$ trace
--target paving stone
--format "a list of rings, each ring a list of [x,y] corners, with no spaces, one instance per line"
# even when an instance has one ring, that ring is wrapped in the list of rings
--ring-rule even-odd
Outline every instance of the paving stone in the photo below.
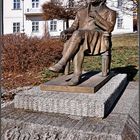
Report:
[[[139,95],[138,88],[131,83],[129,83],[128,87],[134,87],[132,88],[126,88],[121,97],[113,109],[107,117],[103,119],[95,117],[87,117],[64,114],[56,113],[37,112],[29,111],[21,109],[15,109],[13,104],[7,106],[1,110],[2,115],[1,116],[1,140],[8,140],[6,139],[15,140],[19,140],[23,139],[32,140],[37,139],[44,140],[48,139],[49,140],[102,140],[139,140],[139,108],[138,110],[139,102],[138,97]],[[80,97],[76,97],[76,100],[80,101]],[[85,103],[87,103],[90,98],[88,98]]]

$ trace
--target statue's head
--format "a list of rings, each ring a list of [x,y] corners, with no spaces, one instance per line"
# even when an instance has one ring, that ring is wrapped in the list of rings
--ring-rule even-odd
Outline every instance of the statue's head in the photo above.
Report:
[[[107,1],[105,0],[88,0],[88,3],[96,4],[105,3]]]

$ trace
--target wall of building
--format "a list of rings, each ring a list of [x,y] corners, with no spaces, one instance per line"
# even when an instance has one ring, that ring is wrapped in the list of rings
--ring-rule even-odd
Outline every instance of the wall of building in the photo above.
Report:
[[[63,20],[56,20],[57,22],[57,30],[55,31],[50,31],[50,25],[49,27],[50,23],[50,19],[48,22],[48,29],[51,37],[52,36],[59,36],[62,31],[64,30],[65,26],[65,24]]]
[[[25,33],[29,36],[39,36],[40,37],[44,34],[45,22],[40,16],[28,16],[27,18],[26,16],[25,27]],[[32,22],[34,21],[38,21],[39,23],[39,31],[37,32],[32,32]]]
[[[118,1],[116,0],[107,0],[107,6],[111,9],[116,11],[117,12],[117,16],[116,23],[114,28],[114,32],[113,30],[112,34],[119,34],[128,33],[132,33],[133,31],[133,11],[124,11],[122,7],[124,7],[122,4],[120,8],[118,8]],[[122,21],[122,26],[120,29],[118,26],[118,18],[121,17],[123,22]],[[128,4],[126,1],[128,0],[122,0],[122,3],[126,3],[126,6],[128,6],[127,4]],[[131,1],[130,0],[129,4],[129,7],[133,5],[133,2]]]
[[[114,32],[113,30],[112,34],[119,34],[128,33],[132,33],[133,31],[133,17],[130,15],[123,15],[122,17],[123,21],[122,28],[118,28],[117,24],[118,26],[118,19],[116,19],[116,24],[114,28]]]
[[[11,0],[4,0],[3,3],[4,1],[3,6],[3,10],[4,10],[3,12],[4,16],[3,14],[4,21],[3,19],[4,23],[4,34],[8,34],[13,33],[13,22],[21,22],[22,24],[22,6],[21,4],[21,9],[17,10],[14,10],[13,7],[13,1]]]
[[[24,32],[29,36],[38,36],[40,37],[44,35],[45,31],[45,29],[48,29],[50,36],[59,36],[61,31],[63,31],[65,28],[65,24],[63,20],[57,20],[57,30],[55,31],[50,31],[50,21],[46,22],[41,16],[42,11],[42,7],[41,6],[46,2],[50,0],[40,0],[40,3],[38,8],[32,8],[32,4],[31,0],[24,0],[24,6],[21,0],[21,9],[17,10],[14,10],[13,7],[13,0],[4,0],[4,34],[8,34],[13,33],[13,22],[20,22],[20,32],[22,33],[24,28]],[[117,3],[116,0],[111,0],[113,1],[107,0],[107,5],[112,9],[118,12],[118,16],[122,16],[123,22],[122,27],[120,28],[118,28],[118,19],[116,20],[116,24],[114,29],[113,34],[125,33],[129,33],[133,32],[133,18],[132,14],[125,14],[120,11],[117,7]],[[39,23],[39,31],[35,33],[32,32],[32,22],[34,21],[38,21]],[[62,1],[62,2],[65,6],[67,4],[67,0]],[[70,25],[71,25],[73,21],[71,19],[70,21]],[[23,9],[23,5],[24,7],[24,12]]]

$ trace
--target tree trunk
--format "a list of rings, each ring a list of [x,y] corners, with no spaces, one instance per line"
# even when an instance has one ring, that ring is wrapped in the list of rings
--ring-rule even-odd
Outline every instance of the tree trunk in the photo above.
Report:
[[[66,19],[66,29],[69,28],[69,19]]]
[[[44,32],[44,36],[45,38],[49,38],[50,34],[49,36],[48,23],[45,19],[45,22],[44,27],[45,25],[44,29],[45,27]]]

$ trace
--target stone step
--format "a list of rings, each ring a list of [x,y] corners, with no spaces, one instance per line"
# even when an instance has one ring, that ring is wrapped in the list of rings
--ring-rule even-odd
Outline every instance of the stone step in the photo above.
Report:
[[[125,74],[117,74],[117,75],[113,77],[99,90],[94,94],[80,93],[73,93],[65,92],[45,91],[41,91],[38,87],[21,93],[16,95],[14,101],[14,107],[17,108],[35,111],[44,112],[57,113],[75,115],[80,116],[97,117],[101,117],[103,118],[109,111],[118,98],[121,94],[127,82],[127,75]]]

